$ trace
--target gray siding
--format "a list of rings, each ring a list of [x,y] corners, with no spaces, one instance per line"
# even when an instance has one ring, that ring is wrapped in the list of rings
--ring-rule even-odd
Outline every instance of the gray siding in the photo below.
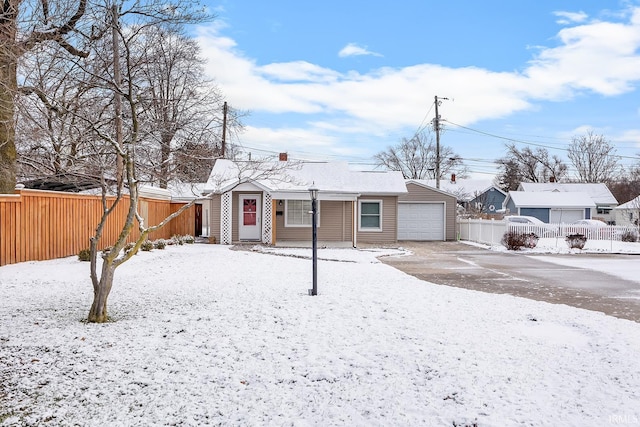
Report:
[[[407,187],[408,193],[399,197],[397,202],[445,202],[445,240],[456,240],[456,214],[457,200],[455,196],[444,194],[433,189],[412,183],[407,183]]]
[[[363,196],[358,200],[382,200],[382,206],[383,210],[382,215],[382,231],[357,231],[357,242],[368,243],[393,243],[397,242],[397,208],[398,196]]]
[[[549,223],[550,217],[549,208],[526,208],[522,207],[519,214],[513,214],[515,215],[532,216],[537,218],[546,223]]]

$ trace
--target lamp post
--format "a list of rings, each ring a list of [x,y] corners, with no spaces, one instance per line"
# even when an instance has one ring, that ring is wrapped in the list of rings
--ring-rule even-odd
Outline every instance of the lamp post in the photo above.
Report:
[[[312,256],[313,270],[312,289],[309,290],[309,294],[313,296],[317,295],[317,205],[318,189],[314,186],[308,189],[311,197],[312,212],[311,210],[312,218]]]

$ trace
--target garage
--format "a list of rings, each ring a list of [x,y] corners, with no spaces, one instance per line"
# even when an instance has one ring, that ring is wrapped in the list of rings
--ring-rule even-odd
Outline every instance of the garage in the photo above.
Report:
[[[398,240],[433,241],[441,241],[445,240],[445,203],[401,203],[398,204]]]
[[[551,208],[549,214],[549,223],[570,223],[579,220],[584,219],[584,209],[555,209]]]

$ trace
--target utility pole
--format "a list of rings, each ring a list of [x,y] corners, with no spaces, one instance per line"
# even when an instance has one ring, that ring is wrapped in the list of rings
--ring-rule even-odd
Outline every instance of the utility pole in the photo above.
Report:
[[[112,21],[113,62],[113,68],[115,87],[114,105],[115,121],[115,132],[116,142],[118,146],[118,150],[123,150],[123,135],[122,112],[122,106],[121,89],[122,81],[120,65],[119,38],[119,33],[118,29],[119,23],[119,13],[117,4],[111,5]],[[119,190],[124,180],[124,168],[122,155],[118,152],[116,163],[116,177]]]
[[[434,96],[435,112],[435,117],[433,121],[436,134],[436,161],[435,170],[436,188],[440,190],[440,165],[441,161],[440,156],[440,116],[438,111],[438,107],[441,102],[440,100],[448,100],[448,98]]]
[[[226,138],[227,118],[228,106],[226,101],[225,100],[223,107],[223,122],[222,137],[221,150],[222,158],[225,158],[226,142]]]

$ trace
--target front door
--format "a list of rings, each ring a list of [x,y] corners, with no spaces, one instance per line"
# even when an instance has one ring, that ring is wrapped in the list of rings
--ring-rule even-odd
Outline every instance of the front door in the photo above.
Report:
[[[238,236],[240,240],[260,240],[261,234],[261,195],[257,194],[241,194],[239,197],[239,222]]]

